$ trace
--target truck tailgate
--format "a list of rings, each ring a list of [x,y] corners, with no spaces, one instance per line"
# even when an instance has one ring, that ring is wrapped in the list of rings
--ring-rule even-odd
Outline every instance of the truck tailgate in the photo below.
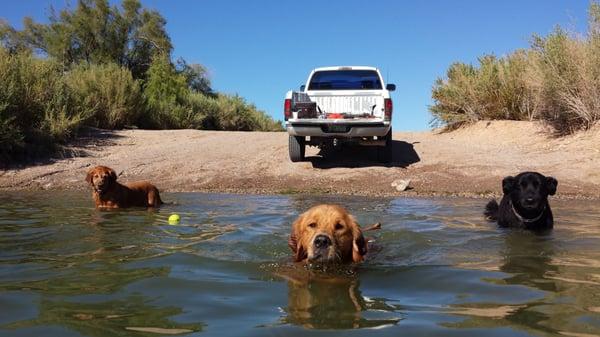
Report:
[[[311,100],[317,103],[318,107],[325,113],[339,113],[357,115],[372,114],[376,117],[383,117],[384,101],[383,96],[379,93],[367,92],[369,93],[359,92],[353,92],[343,93],[337,92],[333,93],[323,92],[311,92],[309,95]]]

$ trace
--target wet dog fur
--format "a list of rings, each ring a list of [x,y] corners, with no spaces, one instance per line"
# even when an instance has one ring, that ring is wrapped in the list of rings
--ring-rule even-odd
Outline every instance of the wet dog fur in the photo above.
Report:
[[[504,178],[502,182],[503,196],[499,204],[493,199],[486,205],[484,214],[488,220],[497,222],[500,227],[505,227],[520,228],[532,230],[547,230],[553,228],[553,215],[548,200],[548,196],[555,195],[558,183],[556,179],[552,177],[547,177],[537,172],[523,172],[515,176],[509,176]]]
[[[160,197],[158,189],[152,184],[146,181],[134,182],[123,184],[117,182],[117,176],[114,170],[105,166],[97,166],[87,171],[86,180],[92,188],[92,195],[96,208],[113,208],[138,207],[155,207],[159,206],[163,203]]]

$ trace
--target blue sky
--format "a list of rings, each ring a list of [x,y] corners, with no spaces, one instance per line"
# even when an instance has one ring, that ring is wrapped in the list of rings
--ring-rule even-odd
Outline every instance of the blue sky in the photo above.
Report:
[[[209,69],[213,86],[218,91],[239,94],[277,119],[282,119],[283,96],[287,90],[296,88],[305,81],[310,70],[319,66],[342,65],[371,65],[380,68],[386,82],[398,85],[394,94],[394,130],[428,130],[431,117],[428,110],[431,88],[436,78],[443,76],[451,62],[476,62],[478,56],[489,53],[501,56],[519,48],[528,47],[532,33],[544,35],[552,31],[557,24],[574,31],[585,32],[589,0],[477,1],[473,0],[433,1],[311,1],[227,1],[142,0],[143,6],[157,10],[167,19],[167,28],[174,46],[174,58],[183,57],[190,63],[201,63]],[[69,3],[74,6],[77,1],[53,0],[15,0],[0,3],[0,17],[20,28],[23,16],[31,16],[37,21],[47,22],[50,5],[59,10]]]

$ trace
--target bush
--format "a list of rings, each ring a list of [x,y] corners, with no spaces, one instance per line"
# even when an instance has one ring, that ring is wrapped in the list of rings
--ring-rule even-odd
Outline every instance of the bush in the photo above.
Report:
[[[133,79],[131,72],[127,69],[114,64],[106,64],[102,65],[84,65],[76,67],[66,75],[66,83],[77,98],[77,105],[79,109],[92,109],[93,113],[90,119],[86,121],[87,125],[108,129],[115,129],[136,124],[139,118],[145,109],[145,102],[139,81]]]
[[[177,72],[175,68],[166,57],[159,57],[154,60],[148,72],[148,79],[144,88],[148,103],[148,113],[140,117],[140,126],[151,128],[172,128],[176,129],[187,128],[238,131],[250,131],[254,130],[269,131],[282,131],[281,123],[276,121],[237,95],[232,96],[220,94],[207,94],[193,90],[188,87],[187,80],[184,74]]]
[[[445,79],[437,79],[432,90],[432,97],[435,103],[429,108],[433,116],[432,124],[443,124],[450,125],[463,122],[471,122],[484,119],[543,120],[549,122],[560,135],[580,129],[587,129],[600,120],[600,6],[593,2],[590,8],[590,22],[587,36],[580,38],[570,35],[559,27],[546,37],[534,36],[530,50],[517,51],[503,58],[488,56],[480,58],[478,67],[461,63],[451,65]]]
[[[144,9],[138,0],[124,0],[121,9],[110,6],[107,0],[80,0],[74,10],[69,8],[51,16],[48,24],[39,24],[28,18],[24,18],[24,29],[20,32],[0,19],[0,165],[22,152],[26,154],[36,150],[46,151],[57,143],[64,142],[75,135],[81,126],[92,126],[109,129],[121,128],[130,125],[158,129],[175,129],[186,128],[224,130],[283,130],[282,125],[240,97],[217,94],[211,88],[207,70],[200,65],[187,63],[181,58],[176,68],[171,61],[171,42],[165,30],[166,21],[158,12]],[[32,55],[34,51],[47,58],[37,58]]]
[[[47,151],[56,143],[63,143],[76,134],[80,126],[91,126],[109,129],[121,128],[130,125],[159,129],[171,128],[176,129],[186,128],[220,130],[249,130],[282,131],[281,123],[274,120],[241,97],[199,92],[189,89],[186,77],[177,71],[168,58],[156,58],[150,68],[144,92],[139,81],[134,79],[130,71],[115,64],[94,65],[90,64],[79,65],[70,70],[66,70],[54,60],[34,58],[29,52],[9,53],[5,48],[0,48],[0,133],[0,159],[4,162],[18,153]]]
[[[63,141],[77,129],[88,116],[90,111],[70,108],[75,98],[65,85],[60,67],[54,61],[40,60],[25,52],[11,55],[5,49],[0,48],[0,107],[0,157],[5,161],[17,154],[27,154],[26,152],[44,151],[51,147],[56,142]]]
[[[40,130],[39,138],[49,140],[51,144],[52,142],[65,143],[70,137],[74,136],[79,127],[87,120],[89,120],[93,112],[93,108],[88,108],[84,106],[77,105],[77,97],[68,87],[65,83],[57,83],[54,93],[47,102],[44,102],[43,111],[43,118],[40,124],[39,130]]]
[[[533,49],[537,52],[538,72],[542,82],[540,93],[542,103],[540,109],[541,117],[551,123],[559,133],[567,133],[575,130],[588,128],[600,119],[600,60],[597,53],[600,52],[600,40],[595,32],[591,32],[589,38],[581,40],[569,37],[565,32],[557,29],[554,33],[545,38],[536,38]]]
[[[237,95],[232,96],[220,94],[216,99],[218,110],[218,115],[213,117],[217,124],[216,129],[222,130],[243,131],[259,130],[264,131],[278,131],[282,130],[281,124],[275,121],[263,112],[257,109],[253,104],[249,104],[241,97]]]
[[[143,127],[160,129],[167,128],[183,128],[194,127],[189,123],[193,118],[193,112],[187,104],[188,100],[189,90],[184,76],[178,73],[166,55],[160,55],[153,60],[147,74],[148,78],[144,89],[148,104],[148,113],[140,117],[140,125]]]

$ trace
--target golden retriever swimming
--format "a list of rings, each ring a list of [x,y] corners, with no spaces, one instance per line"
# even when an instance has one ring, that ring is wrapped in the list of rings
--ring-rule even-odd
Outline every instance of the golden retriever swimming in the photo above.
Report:
[[[336,205],[323,204],[312,207],[304,213],[293,223],[288,245],[294,253],[294,261],[299,262],[307,261],[313,263],[357,263],[363,261],[364,257],[367,252],[367,243],[357,222],[344,208]]]
[[[96,208],[108,208],[143,207],[156,207],[162,204],[158,189],[150,183],[145,181],[128,183],[123,185],[118,182],[116,172],[111,168],[104,166],[96,166],[87,172],[86,180],[91,186],[93,191],[92,194]]]

